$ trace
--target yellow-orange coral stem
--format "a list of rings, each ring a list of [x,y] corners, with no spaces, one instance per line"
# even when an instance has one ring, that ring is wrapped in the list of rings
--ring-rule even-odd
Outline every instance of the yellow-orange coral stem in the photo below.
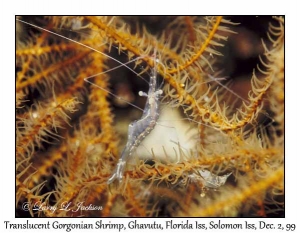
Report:
[[[186,63],[182,65],[178,65],[180,66],[175,68],[167,71],[169,74],[173,74],[183,70],[187,68],[188,66],[192,65],[195,61],[199,59],[202,54],[203,54],[205,50],[209,45],[210,42],[213,38],[218,29],[223,17],[222,16],[218,16],[217,18],[216,16],[216,21],[212,28],[212,29],[204,42],[199,50],[195,55],[191,57],[191,59],[186,62]]]
[[[238,205],[243,202],[249,198],[256,198],[254,197],[262,192],[263,192],[274,184],[277,183],[282,183],[282,181],[284,173],[283,167],[280,167],[266,178],[254,183],[250,186],[243,189],[237,192],[233,192],[231,195],[226,198],[221,199],[217,201],[212,205],[210,205],[205,208],[196,210],[196,211],[191,213],[193,217],[208,216],[218,216],[218,212],[222,212],[223,208]]]

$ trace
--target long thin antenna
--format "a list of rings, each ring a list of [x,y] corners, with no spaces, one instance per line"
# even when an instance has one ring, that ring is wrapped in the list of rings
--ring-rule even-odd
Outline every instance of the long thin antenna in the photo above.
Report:
[[[106,92],[110,94],[116,98],[121,100],[134,107],[142,111],[144,110],[135,105],[116,95],[102,87],[94,83],[89,80],[90,79],[97,76],[111,71],[117,69],[121,67],[125,67],[130,70],[135,74],[146,82],[148,83],[148,81],[146,80],[135,71],[128,66],[126,65],[137,60],[143,58],[142,56],[129,61],[125,63],[123,63],[116,59],[94,48],[77,41],[59,34],[49,30],[30,23],[19,19],[15,19],[18,21],[23,23],[41,30],[45,31],[62,38],[80,45],[85,47],[89,49],[109,58],[120,64],[119,66],[113,68],[85,78],[84,80],[90,84],[95,86]]]
[[[49,30],[38,26],[22,20],[18,19],[15,19],[18,21],[36,28],[50,33],[57,36],[75,43],[87,48],[111,59],[120,64],[120,65],[118,68],[123,66],[130,70],[135,74],[146,82],[148,83],[147,81],[136,72],[128,66],[126,64],[136,60],[141,59],[144,57],[142,56],[137,58],[126,63],[123,63],[116,59],[94,48],[80,42],[64,36]],[[105,73],[117,68],[111,68],[113,69],[103,72],[104,73]],[[101,72],[100,74],[102,74]]]
[[[236,93],[229,88],[225,85],[224,85],[218,80],[222,80],[227,78],[216,78],[209,74],[208,75],[211,80],[216,82],[217,83],[229,92],[240,99],[246,102],[247,103],[249,103],[249,100],[246,99]]]

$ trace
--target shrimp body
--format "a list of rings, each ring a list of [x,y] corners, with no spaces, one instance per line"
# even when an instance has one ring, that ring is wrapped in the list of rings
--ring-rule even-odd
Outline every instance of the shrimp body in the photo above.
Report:
[[[163,92],[162,90],[157,88],[157,76],[156,69],[154,68],[151,75],[150,80],[148,94],[140,91],[138,95],[147,97],[147,99],[143,112],[141,119],[135,121],[129,124],[128,133],[128,138],[127,143],[123,151],[115,169],[111,176],[108,180],[108,184],[112,183],[113,181],[117,179],[121,182],[123,177],[123,173],[127,162],[136,149],[147,135],[153,130],[159,117],[159,108],[160,102],[159,100]]]

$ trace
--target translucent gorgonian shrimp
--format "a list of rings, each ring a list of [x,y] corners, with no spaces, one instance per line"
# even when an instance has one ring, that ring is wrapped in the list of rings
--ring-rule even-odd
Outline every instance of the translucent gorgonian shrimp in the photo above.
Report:
[[[129,124],[128,131],[128,138],[127,143],[123,151],[115,169],[111,176],[106,183],[110,184],[116,180],[120,183],[122,180],[125,167],[127,162],[130,158],[136,149],[141,143],[146,136],[150,134],[150,133],[154,128],[156,124],[159,117],[160,98],[161,98],[163,92],[158,86],[157,82],[156,59],[155,61],[155,65],[152,71],[150,78],[148,94],[140,91],[138,95],[147,97],[147,99],[143,112],[141,119],[135,121]]]

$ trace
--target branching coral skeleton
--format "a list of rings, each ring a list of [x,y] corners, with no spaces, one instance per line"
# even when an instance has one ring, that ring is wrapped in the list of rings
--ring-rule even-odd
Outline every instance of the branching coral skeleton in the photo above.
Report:
[[[266,77],[252,77],[252,89],[247,100],[223,84],[215,72],[217,57],[221,55],[218,50],[235,30],[235,24],[222,17],[178,18],[167,26],[165,32],[174,32],[174,37],[165,35],[157,36],[151,34],[144,29],[133,32],[126,22],[119,18],[81,16],[77,17],[49,17],[38,19],[18,20],[18,24],[32,26],[28,36],[18,36],[17,55],[17,79],[16,83],[17,97],[17,204],[27,199],[32,202],[38,200],[59,204],[68,201],[73,203],[72,208],[76,208],[76,202],[84,201],[88,204],[103,205],[105,212],[82,212],[74,214],[80,216],[131,216],[178,215],[193,216],[197,215],[228,216],[244,214],[244,208],[251,207],[246,214],[255,213],[254,207],[259,207],[258,213],[265,213],[262,209],[267,202],[282,208],[283,178],[283,115],[279,110],[283,104],[283,89],[278,88],[284,81],[283,39],[284,27],[283,19],[275,19],[269,30],[269,35],[273,48],[264,44],[266,58],[261,62],[265,69],[258,68]],[[142,73],[152,70],[148,93],[140,92],[141,96],[147,97],[145,106],[131,102],[109,90],[108,77],[112,81],[120,66],[132,70],[137,78],[131,77],[132,81],[140,78]],[[129,126],[127,143],[121,154],[111,108],[110,95],[144,111],[142,117],[130,119],[127,125],[134,120]],[[165,106],[160,114],[159,105],[166,105],[173,110],[182,108],[187,122],[190,129],[176,128],[170,123],[171,113],[165,113]],[[273,127],[261,126],[257,118],[261,113],[274,121]],[[165,137],[171,146],[164,142],[156,149],[150,139]],[[120,54],[128,54],[127,61],[120,61],[112,52],[116,47]],[[55,213],[43,212],[38,214],[49,216],[71,216],[63,211]],[[273,115],[263,114],[263,104],[268,104],[267,99],[270,103]],[[234,106],[227,93],[241,100],[244,104]],[[230,209],[226,208],[226,200],[232,200],[232,193],[238,197]],[[158,75],[164,82],[163,91],[156,85]],[[108,185],[115,180],[122,184],[118,187]],[[167,137],[169,131],[175,132],[176,138]],[[107,67],[108,61],[118,62],[112,67]],[[223,207],[217,210],[209,207],[219,205]],[[133,68],[129,67],[133,61],[137,65]],[[152,58],[152,54],[157,54],[157,59]],[[140,65],[145,68],[138,72]],[[262,189],[256,188],[256,182]],[[247,204],[242,204],[247,198]]]

